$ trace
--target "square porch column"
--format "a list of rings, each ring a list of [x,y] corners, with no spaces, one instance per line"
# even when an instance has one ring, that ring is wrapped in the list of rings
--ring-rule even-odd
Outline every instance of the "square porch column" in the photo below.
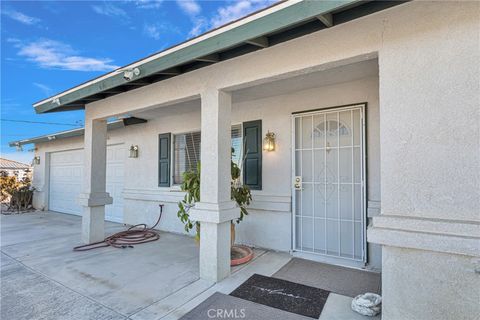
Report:
[[[201,94],[201,177],[200,200],[191,211],[191,219],[200,222],[200,278],[217,282],[227,277],[230,273],[230,222],[240,216],[240,210],[231,198],[231,94],[215,89],[210,89]]]
[[[105,235],[104,232],[105,204],[111,204],[113,200],[106,191],[106,151],[107,129],[107,124],[106,120],[90,120],[85,122],[84,147],[83,193],[79,195],[79,204],[83,206],[82,219],[82,241],[85,243],[91,243],[103,240]]]

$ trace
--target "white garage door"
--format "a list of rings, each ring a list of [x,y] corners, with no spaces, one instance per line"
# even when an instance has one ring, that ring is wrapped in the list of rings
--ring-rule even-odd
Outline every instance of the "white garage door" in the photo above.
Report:
[[[82,149],[76,150],[56,152],[50,154],[50,181],[49,204],[49,210],[70,214],[81,215],[82,211],[82,207],[77,203],[77,199],[82,190],[83,160],[84,153]],[[106,205],[106,220],[118,222],[123,222],[123,199],[122,195],[124,179],[123,180],[124,167],[124,163],[126,155],[126,151],[123,145],[107,146],[107,169],[106,190],[114,200],[112,205]]]

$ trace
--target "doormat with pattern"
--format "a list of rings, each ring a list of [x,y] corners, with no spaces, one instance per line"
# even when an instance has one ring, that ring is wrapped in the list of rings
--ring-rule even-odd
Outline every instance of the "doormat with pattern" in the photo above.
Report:
[[[318,319],[327,300],[329,291],[303,285],[288,281],[270,277],[255,274],[246,281],[229,295],[240,298],[279,309],[293,313],[313,318]]]

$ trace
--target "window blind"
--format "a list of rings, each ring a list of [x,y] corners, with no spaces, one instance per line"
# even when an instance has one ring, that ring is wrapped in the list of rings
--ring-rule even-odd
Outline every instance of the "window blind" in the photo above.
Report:
[[[200,161],[201,143],[201,134],[198,130],[197,132],[183,133],[174,135],[173,140],[174,149],[173,170],[173,184],[181,184],[183,181],[183,172],[192,170],[196,171],[198,162]],[[232,160],[242,169],[243,151],[244,145],[242,124],[236,124],[231,127],[231,145],[233,149]]]
[[[241,168],[241,163],[243,156],[243,146],[242,129],[242,125],[240,124],[236,124],[238,125],[233,125],[231,129],[231,144],[233,149],[232,160],[235,163]]]
[[[184,181],[182,176],[185,171],[197,171],[197,165],[200,160],[201,140],[201,136],[200,132],[189,132],[191,133],[179,134],[174,136],[174,165],[173,184],[180,184]]]

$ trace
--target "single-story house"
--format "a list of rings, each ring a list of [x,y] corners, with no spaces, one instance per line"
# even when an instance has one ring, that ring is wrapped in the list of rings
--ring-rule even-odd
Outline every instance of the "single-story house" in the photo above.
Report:
[[[104,239],[103,219],[131,224],[155,222],[160,202],[166,207],[159,229],[174,232],[184,232],[177,215],[177,204],[185,195],[180,189],[183,173],[201,161],[201,201],[190,211],[193,219],[201,222],[200,276],[218,281],[229,275],[230,221],[240,213],[230,198],[230,176],[231,146],[236,150],[232,158],[242,166],[243,182],[252,189],[253,199],[248,215],[236,230],[237,242],[334,264],[382,270],[383,319],[454,319],[458,315],[479,315],[480,294],[480,147],[480,2],[471,1],[289,1],[277,4],[33,104],[37,113],[85,109],[85,128],[13,142],[12,146],[33,143],[41,164],[34,166],[35,207],[83,216],[83,241],[87,243]]]
[[[31,178],[32,173],[32,169],[31,165],[30,165],[16,161],[7,159],[5,158],[0,158],[0,172],[4,172],[7,176],[15,176],[20,180],[26,177]]]

